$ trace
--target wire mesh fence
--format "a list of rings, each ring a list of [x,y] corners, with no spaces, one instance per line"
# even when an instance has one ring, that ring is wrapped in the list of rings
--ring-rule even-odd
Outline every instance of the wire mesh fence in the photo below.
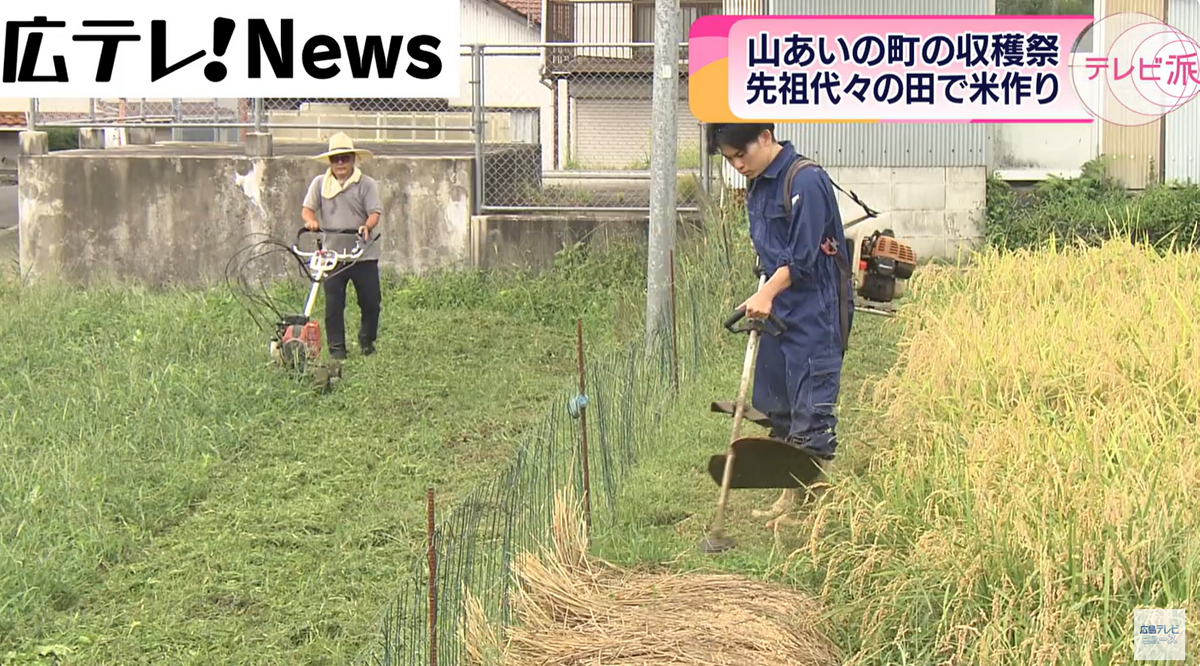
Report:
[[[534,46],[481,46],[484,116],[487,132],[476,138],[484,145],[485,176],[481,207],[486,210],[648,209],[650,197],[650,157],[653,108],[653,49],[643,44],[546,43]],[[677,189],[680,208],[695,208],[702,181],[702,134],[700,122],[692,116],[687,98],[686,59],[681,57],[677,120]]]
[[[706,351],[736,290],[720,255],[729,256],[720,232],[701,242],[709,246],[703,257],[674,267],[671,335],[649,352],[640,341],[591,357],[581,335],[582,379],[571,378],[571,388],[549,406],[546,415],[509,464],[491,482],[477,488],[450,510],[436,507],[440,520],[430,519],[430,551],[417,563],[380,619],[378,638],[356,659],[359,666],[407,666],[470,663],[465,642],[468,594],[494,626],[511,626],[512,565],[521,552],[536,552],[550,539],[556,491],[569,486],[582,499],[588,524],[594,532],[614,525],[624,484],[646,450],[663,440],[662,418],[679,390],[695,379],[704,364]]]

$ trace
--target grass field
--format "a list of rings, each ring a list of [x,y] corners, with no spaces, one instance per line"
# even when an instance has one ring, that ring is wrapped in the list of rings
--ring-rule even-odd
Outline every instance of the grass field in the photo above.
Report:
[[[557,273],[540,279],[487,280],[472,274],[386,284],[379,355],[363,359],[352,352],[342,385],[323,397],[266,366],[266,340],[224,289],[198,294],[109,289],[85,291],[0,284],[0,397],[0,657],[6,664],[57,658],[63,664],[344,664],[369,640],[424,537],[424,489],[434,484],[444,505],[504,465],[518,435],[543,415],[547,399],[575,381],[575,317],[583,316],[589,345],[625,334],[613,312],[621,297],[644,287],[644,255],[625,252],[600,260],[569,259]],[[350,295],[347,338],[355,340],[357,309]],[[296,283],[286,303],[301,307],[304,285]]]
[[[51,653],[67,664],[151,663],[342,664],[373,638],[376,620],[421,546],[425,487],[433,483],[444,506],[504,465],[517,437],[543,416],[545,401],[575,381],[574,319],[583,315],[591,344],[638,334],[637,317],[620,307],[640,303],[645,257],[628,251],[590,262],[565,254],[563,269],[543,279],[490,282],[472,274],[394,283],[386,288],[384,335],[376,358],[351,358],[343,385],[323,398],[282,379],[263,363],[263,341],[230,299],[219,295],[0,289],[0,307],[21,315],[0,320],[0,407],[8,417],[0,426],[0,655],[17,664]],[[746,337],[721,334],[665,419],[664,432],[621,489],[616,525],[597,536],[595,553],[619,564],[733,571],[785,582],[818,596],[829,614],[824,629],[856,664],[1131,664],[1134,607],[1186,607],[1195,618],[1200,562],[1196,492],[1200,474],[1200,345],[1191,304],[1200,300],[1195,254],[1164,255],[1115,241],[1091,252],[983,254],[964,269],[924,266],[899,319],[858,316],[843,376],[841,450],[829,491],[792,524],[772,533],[750,512],[774,501],[774,492],[734,492],[727,526],[740,548],[716,559],[697,553],[718,496],[703,462],[728,444],[730,419],[707,411],[710,401],[735,398]],[[725,313],[751,286],[744,233],[726,237],[718,227],[679,265],[710,298],[703,319]],[[721,254],[734,254],[733,268],[718,266]]]
[[[674,413],[667,429],[686,434],[663,443],[660,456],[645,460],[625,490],[618,525],[595,544],[598,554],[625,565],[659,564],[682,570],[721,569],[790,583],[818,596],[829,612],[824,629],[856,664],[1131,664],[1135,607],[1186,608],[1190,619],[1199,616],[1200,546],[1197,542],[1200,476],[1200,343],[1192,304],[1200,300],[1195,254],[1166,255],[1117,241],[1086,253],[982,255],[965,271],[926,268],[914,288],[914,300],[897,320],[857,319],[843,382],[841,458],[831,472],[832,487],[792,525],[771,533],[749,511],[770,505],[777,493],[734,491],[728,528],[740,548],[716,559],[695,550],[715,507],[717,490],[696,461],[724,447],[731,421],[704,411],[707,401],[735,396],[744,340],[728,341],[723,356],[679,402],[694,408]],[[1188,663],[1197,663],[1195,621],[1188,632]],[[869,376],[893,366],[886,378]]]

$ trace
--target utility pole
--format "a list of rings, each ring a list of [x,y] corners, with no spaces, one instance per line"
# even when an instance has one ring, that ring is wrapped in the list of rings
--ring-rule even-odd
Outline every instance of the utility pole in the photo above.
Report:
[[[679,28],[679,0],[655,0],[654,60],[652,102],[652,147],[650,159],[651,180],[647,277],[646,338],[647,353],[656,351],[664,333],[670,335],[670,254],[674,248],[677,218],[677,130],[679,45],[681,32]]]

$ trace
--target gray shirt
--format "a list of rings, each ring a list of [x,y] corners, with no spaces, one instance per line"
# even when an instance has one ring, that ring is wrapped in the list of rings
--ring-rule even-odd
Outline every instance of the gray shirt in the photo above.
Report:
[[[315,212],[323,230],[336,231],[354,231],[364,224],[371,213],[383,213],[376,181],[365,174],[332,199],[325,199],[321,193],[324,177],[323,173],[312,180],[305,196],[303,206],[311,209]],[[340,253],[350,252],[354,247],[356,236],[349,234],[328,234],[325,246]],[[382,251],[376,233],[366,242],[368,246],[359,260],[379,260]]]

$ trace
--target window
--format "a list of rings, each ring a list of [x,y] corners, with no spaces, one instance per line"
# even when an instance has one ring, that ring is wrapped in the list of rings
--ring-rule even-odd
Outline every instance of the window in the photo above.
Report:
[[[680,0],[679,17],[679,43],[687,43],[692,23],[703,16],[721,13],[721,2],[712,0]],[[655,27],[655,7],[652,1],[635,0],[633,15],[633,41],[639,43],[653,43]]]

